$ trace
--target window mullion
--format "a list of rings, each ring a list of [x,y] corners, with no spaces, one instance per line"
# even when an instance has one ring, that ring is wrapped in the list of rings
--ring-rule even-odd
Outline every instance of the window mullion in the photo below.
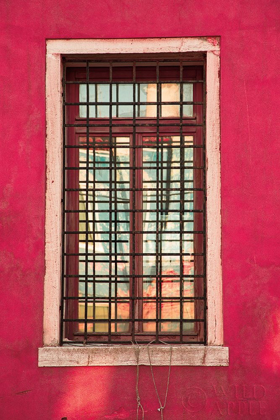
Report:
[[[183,69],[182,62],[180,62],[180,246],[179,244],[180,250],[180,269],[179,274],[180,288],[179,292],[180,298],[180,342],[183,342],[183,312],[184,314],[183,308],[184,304],[183,303],[183,292],[184,278],[183,255],[182,257],[183,249],[183,238],[184,224],[183,220],[184,202],[184,198],[185,194],[184,189],[184,153],[185,155],[184,146],[184,141],[182,120],[183,116],[183,107],[182,103],[183,99]]]
[[[86,244],[85,245],[85,295],[84,326],[84,342],[87,342],[88,326],[88,277],[89,255],[88,237],[89,235],[89,204],[88,200],[89,188],[89,172],[87,169],[86,174],[86,192],[85,197],[86,201],[85,205],[86,209],[85,216],[86,220],[85,221],[86,230],[85,235]],[[86,74],[87,82],[86,86],[87,92],[87,117],[86,142],[87,146],[86,153],[86,166],[89,167],[89,142],[90,144],[89,137],[89,101],[89,63],[87,60],[86,65]]]
[[[136,215],[135,211],[136,207],[136,168],[135,170],[136,162],[136,126],[135,103],[135,63],[133,63],[133,126],[132,141],[131,148],[130,159],[132,170],[129,171],[132,172],[132,190],[130,195],[132,195],[132,206],[130,206],[131,211],[130,214],[130,220],[132,220],[132,224],[130,221],[130,235],[132,246],[130,246],[131,253],[130,251],[130,267],[132,268],[131,277],[131,319],[132,319],[131,326],[132,341],[135,342],[135,334],[138,330],[138,326],[135,322],[135,320],[138,316],[138,308],[137,303],[138,291],[137,284],[136,271],[137,267],[135,255],[136,251],[136,240],[137,238],[135,233],[136,227]],[[117,100],[118,102],[118,95]]]
[[[112,147],[113,170],[114,176],[113,175],[114,191],[114,196],[112,202],[113,207],[112,211],[114,215],[114,229],[113,227],[114,235],[113,233],[114,241],[114,252],[113,252],[115,260],[114,263],[114,273],[113,273],[115,281],[114,290],[114,313],[115,325],[114,332],[117,333],[118,329],[118,325],[117,321],[118,315],[118,279],[117,275],[118,271],[118,261],[119,259],[117,243],[117,226],[118,222],[117,199],[117,187],[118,189],[117,182],[117,142],[114,138],[114,147]]]
[[[112,280],[112,223],[112,210],[113,209],[109,208],[109,259],[109,295],[108,326],[108,342],[111,343],[112,339]],[[113,146],[112,127],[112,106],[109,106],[109,203],[112,203],[112,191],[113,187],[112,176],[112,165],[113,161],[112,156],[113,151],[112,144]],[[112,102],[112,63],[110,63],[110,102]],[[117,257],[115,253],[115,261]]]
[[[142,213],[143,208],[142,204],[143,200],[143,193],[142,170],[140,169],[142,166],[142,147],[141,149],[142,138],[140,135],[136,135],[135,162],[136,166],[135,183],[135,207],[133,211],[135,219],[135,231],[138,233],[135,233],[135,273],[136,295],[135,304],[136,310],[135,319],[143,319],[143,277],[142,279],[143,271],[143,255],[142,257],[143,249],[143,211]],[[139,333],[143,331],[143,321],[136,321],[136,332]]]

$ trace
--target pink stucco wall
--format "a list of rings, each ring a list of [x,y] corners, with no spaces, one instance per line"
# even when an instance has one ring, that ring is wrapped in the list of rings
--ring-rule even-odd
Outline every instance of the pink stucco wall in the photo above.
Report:
[[[165,415],[165,420],[202,419],[280,419],[280,216],[280,162],[279,73],[280,5],[278,0],[149,0],[94,0],[58,0],[5,0],[0,5],[1,34],[0,99],[1,106],[0,201],[1,219],[1,307],[0,311],[1,343],[0,420],[59,420],[65,417],[69,420],[136,419],[135,367],[37,368],[37,348],[42,346],[44,255],[45,159],[45,42],[47,38],[110,38],[143,37],[221,36],[222,220],[223,243],[222,250],[224,289],[224,321],[225,343],[230,349],[230,367],[174,367],[171,371],[170,388]],[[139,387],[146,420],[159,420],[158,405],[149,367],[141,367]],[[164,395],[168,368],[154,368],[160,394]]]

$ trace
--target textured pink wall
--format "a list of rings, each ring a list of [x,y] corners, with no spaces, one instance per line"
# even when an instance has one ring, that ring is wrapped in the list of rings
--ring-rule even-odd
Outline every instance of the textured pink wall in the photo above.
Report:
[[[42,324],[44,257],[45,132],[45,39],[50,38],[88,38],[221,36],[221,84],[223,255],[225,343],[230,349],[230,366],[226,368],[172,368],[165,420],[199,419],[280,419],[280,411],[280,223],[279,210],[280,206],[279,79],[280,4],[278,0],[149,0],[94,0],[58,0],[5,0],[0,5],[1,35],[0,97],[2,125],[0,177],[1,243],[1,347],[0,418],[4,420],[59,420],[65,416],[69,420],[136,419],[135,367],[89,368],[37,368],[37,348],[42,345]],[[140,367],[140,392],[146,420],[159,420],[158,406],[149,367]],[[167,368],[154,368],[160,394],[164,394]]]

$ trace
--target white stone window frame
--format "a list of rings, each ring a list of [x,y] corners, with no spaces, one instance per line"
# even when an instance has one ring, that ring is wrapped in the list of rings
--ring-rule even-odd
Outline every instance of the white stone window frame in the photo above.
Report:
[[[220,151],[220,37],[186,38],[114,39],[67,39],[47,40],[46,45],[46,207],[45,230],[45,269],[44,294],[43,348],[39,348],[39,366],[103,366],[136,365],[135,345],[111,345],[59,346],[61,283],[61,258],[62,246],[61,242],[62,214],[62,148],[63,144],[62,85],[62,56],[100,54],[185,53],[205,52],[206,56],[206,143],[207,224],[206,228],[207,244],[207,345],[172,345],[172,365],[189,366],[227,366],[229,362],[229,349],[223,346],[222,274],[221,255],[221,200]],[[170,346],[158,345],[150,345],[152,365],[170,365]],[[146,345],[140,345],[139,365],[149,365],[149,360]]]

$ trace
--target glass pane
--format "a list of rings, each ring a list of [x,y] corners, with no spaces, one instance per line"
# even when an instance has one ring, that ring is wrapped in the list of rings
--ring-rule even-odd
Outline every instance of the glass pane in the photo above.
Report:
[[[80,187],[79,224],[79,296],[93,299],[88,305],[87,319],[93,319],[93,323],[88,323],[88,332],[108,332],[109,302],[107,298],[113,299],[111,305],[111,317],[119,321],[112,325],[112,332],[128,331],[129,323],[120,322],[120,320],[129,318],[129,303],[123,299],[129,298],[129,245],[130,195],[129,191],[130,183],[130,160],[129,137],[113,137],[113,148],[109,147],[109,137],[91,137],[88,142],[93,145],[92,149],[79,148],[79,183]],[[85,302],[79,302],[79,317],[83,318],[85,314]],[[84,323],[80,322],[79,331],[84,331]],[[86,143],[86,138],[80,137],[80,144]],[[100,298],[106,299],[100,303]],[[101,320],[95,323],[94,320]],[[87,172],[84,168],[88,168]]]
[[[128,118],[132,118],[133,116],[133,106],[131,105],[119,105],[118,108],[118,117],[123,118],[127,117]]]
[[[119,84],[118,86],[117,84],[118,94],[118,103],[126,102],[130,102],[133,103],[133,84]],[[117,106],[117,109],[118,117],[123,117],[132,118],[133,116],[133,106],[131,105],[125,104],[127,105],[121,105]]]
[[[142,117],[153,118],[157,117],[157,106],[155,105],[140,105],[139,108],[139,117]]]
[[[162,102],[179,102],[180,100],[180,84],[178,83],[163,83],[161,86],[161,98]]]
[[[109,115],[110,109],[111,108],[107,105],[98,105],[97,108],[97,117],[100,118],[109,118],[110,114]]]
[[[79,87],[79,102],[94,102],[96,101],[95,94],[96,89],[95,88],[95,84],[89,84],[89,98],[87,98],[87,85],[85,84],[80,84]],[[87,118],[87,106],[85,105],[80,105],[79,108],[79,116],[82,118]],[[90,104],[89,109],[89,117],[92,118],[96,117],[95,106]]]
[[[144,102],[146,103],[153,102],[157,102],[157,85],[155,84],[139,84],[139,86],[140,102]],[[157,115],[157,107],[156,105],[152,105],[142,104],[139,108],[139,117],[146,117],[155,118]]]
[[[183,86],[183,101],[188,102],[192,102],[193,100],[193,84],[191,83],[184,83]],[[185,105],[183,105],[183,116],[192,117],[193,115],[193,105],[189,104]]]
[[[161,86],[161,99],[162,103],[167,102],[180,102],[180,84],[178,83],[163,83]],[[180,105],[170,104],[168,105],[162,105],[161,110],[162,108],[161,116],[164,117],[180,117]]]
[[[104,102],[109,102],[110,100],[110,91],[109,84],[97,84],[97,102],[101,103]]]
[[[97,322],[93,324],[93,331],[98,332],[102,332],[107,333],[108,331],[108,322],[105,321],[109,318],[109,304],[104,302],[105,303],[97,303],[95,304],[94,313],[94,317],[92,314],[92,319],[101,320],[104,322]]]
[[[130,313],[130,305],[129,301],[122,298],[117,303],[112,305],[113,310],[112,313],[112,318],[117,320],[119,321],[129,319]],[[115,322],[112,326],[112,331],[115,332],[128,332],[129,330],[129,323],[127,322]]]
[[[148,320],[151,319],[156,319],[157,313],[156,304],[156,300],[152,299],[148,299],[150,300],[144,300],[143,303],[143,318]],[[151,322],[143,322],[143,331],[146,332],[155,332],[156,330],[156,324],[153,320],[153,322],[149,321]],[[155,296],[155,292],[151,295]],[[145,293],[144,291],[144,295],[145,297]]]
[[[147,83],[139,84],[140,96],[140,102],[156,102],[157,100],[157,85],[153,83],[154,84],[145,84]]]
[[[89,118],[109,118],[110,114],[109,105],[97,105],[110,102],[110,84],[106,83],[98,84],[91,83],[89,86],[89,98],[87,98],[87,84],[79,84],[79,102],[97,102],[98,104],[89,106]],[[148,105],[149,102],[157,102],[157,87],[156,83],[137,83],[135,86],[135,102],[139,101],[143,103],[138,105],[134,115],[137,117],[146,117],[155,118],[157,115],[157,105]],[[122,83],[120,84],[112,84],[112,95],[111,102],[119,104],[126,102],[130,102],[132,104],[116,105],[112,105],[112,117],[120,117],[133,118],[133,84],[129,83]],[[161,102],[178,102],[178,104],[161,105],[161,117],[180,117],[180,83],[161,83]],[[193,102],[193,83],[183,83],[183,101],[188,102]],[[193,104],[187,104],[183,106],[183,116],[189,117],[193,116]],[[87,105],[79,105],[79,116],[83,118],[87,118]]]
[[[182,147],[180,136],[171,136],[167,137],[143,137],[143,207],[144,211],[143,218],[143,275],[148,276],[143,283],[143,293],[146,298],[159,297],[158,308],[155,301],[148,300],[143,302],[143,317],[149,319],[155,319],[157,314],[162,321],[159,326],[161,332],[180,332],[180,320],[181,306],[184,311],[189,311],[190,317],[193,316],[192,305],[188,302],[180,304],[179,298],[194,296],[193,282],[185,281],[181,289],[182,275],[194,275],[194,237],[192,233],[194,229],[193,196],[188,195],[182,208],[181,201],[181,188],[185,188],[186,182],[188,182],[188,188],[193,188],[193,148],[186,148],[193,143],[193,136],[184,136]],[[156,326],[154,322],[143,322],[144,332],[155,331]],[[190,233],[180,233],[181,226]],[[185,170],[179,167],[183,159]],[[158,279],[158,286],[156,289],[156,279]]]
[[[119,84],[118,87],[118,102],[133,102],[133,84]]]

